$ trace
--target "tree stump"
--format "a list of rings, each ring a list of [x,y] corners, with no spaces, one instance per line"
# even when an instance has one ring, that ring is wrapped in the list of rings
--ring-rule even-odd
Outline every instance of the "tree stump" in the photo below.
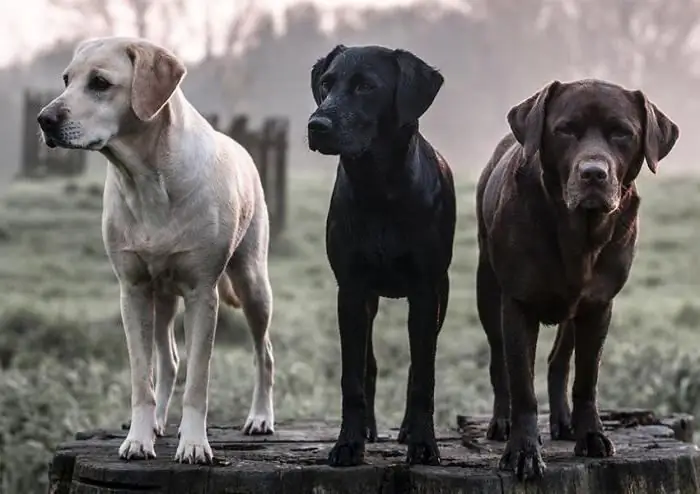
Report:
[[[209,427],[209,437],[216,459],[212,466],[179,465],[173,462],[177,442],[176,427],[168,428],[166,436],[157,440],[155,460],[126,462],[119,459],[117,450],[127,431],[98,431],[79,433],[74,440],[58,447],[50,467],[50,493],[132,494],[136,493],[219,494],[381,494],[525,493],[578,494],[657,494],[661,493],[694,494],[700,492],[700,451],[692,442],[693,418],[686,415],[658,418],[649,410],[603,411],[604,425],[616,445],[617,455],[608,459],[587,459],[573,457],[573,443],[549,441],[547,414],[539,418],[544,440],[543,454],[548,467],[543,480],[518,483],[513,474],[495,469],[504,444],[485,440],[488,417],[457,417],[458,428],[437,431],[443,464],[438,467],[415,466],[410,468],[404,464],[405,447],[396,443],[396,431],[392,431],[367,446],[366,465],[349,468],[333,468],[326,465],[327,454],[336,439],[337,425],[313,421],[278,423],[276,435],[265,437],[244,437],[238,427]]]

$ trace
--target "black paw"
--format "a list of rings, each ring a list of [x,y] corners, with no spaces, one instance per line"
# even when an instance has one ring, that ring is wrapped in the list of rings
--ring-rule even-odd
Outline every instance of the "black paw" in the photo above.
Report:
[[[499,469],[503,470],[512,471],[516,474],[517,479],[521,481],[542,478],[546,469],[546,465],[542,458],[540,450],[541,439],[539,437],[519,436],[511,436],[506,446],[505,451],[499,462]]]
[[[366,418],[365,437],[368,442],[372,443],[376,442],[378,435],[376,420],[377,419],[373,416]]]
[[[435,466],[440,465],[440,453],[433,433],[431,434],[414,434],[408,441],[408,448],[406,462],[411,465],[417,464]]]
[[[409,428],[409,420],[407,415],[405,415],[400,427],[397,439],[398,444],[408,444]]]
[[[498,417],[492,417],[486,435],[487,439],[497,441],[507,441],[510,433],[510,421],[508,418]]]
[[[615,448],[612,442],[601,432],[593,432],[588,432],[582,437],[577,440],[574,449],[574,454],[577,456],[596,458],[612,457],[615,453]]]
[[[364,441],[351,441],[340,438],[330,452],[328,458],[328,462],[330,466],[339,467],[352,466],[361,465],[364,461],[364,456],[365,448]]]
[[[572,415],[569,406],[564,398],[563,402],[552,404],[550,402],[550,415],[549,419],[550,425],[550,431],[551,439],[557,441],[574,441],[576,438],[574,428],[572,424]]]
[[[550,431],[551,439],[557,441],[575,441],[575,435],[570,416],[568,417],[560,415],[551,415],[550,420]]]

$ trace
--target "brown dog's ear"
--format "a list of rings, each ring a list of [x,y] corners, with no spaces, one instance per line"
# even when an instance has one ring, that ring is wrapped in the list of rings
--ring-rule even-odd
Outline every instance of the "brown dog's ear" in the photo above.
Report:
[[[546,108],[548,101],[552,95],[561,85],[560,81],[556,80],[546,86],[541,90],[515,106],[511,108],[507,115],[507,121],[517,141],[523,146],[525,158],[529,161],[536,153],[540,147],[542,137],[544,130],[546,115]]]
[[[133,74],[131,94],[131,106],[136,116],[142,121],[149,121],[159,112],[168,101],[185,76],[187,71],[185,65],[173,54],[164,48],[144,43],[135,43],[127,47],[127,53],[133,64]]]
[[[644,155],[648,166],[652,173],[656,173],[658,162],[668,155],[668,154],[674,146],[679,136],[679,127],[654,105],[650,102],[642,91],[638,90],[635,95],[641,107],[644,116],[643,129]]]
[[[417,121],[431,105],[444,82],[443,76],[435,69],[427,64],[421,59],[408,51],[398,49],[393,52],[399,68],[395,99],[398,124],[402,126]]]
[[[339,44],[329,52],[326,56],[319,59],[316,62],[313,66],[311,72],[311,88],[314,99],[317,105],[320,105],[322,101],[321,93],[319,84],[321,76],[328,68],[331,63],[336,57],[347,49],[345,45]]]

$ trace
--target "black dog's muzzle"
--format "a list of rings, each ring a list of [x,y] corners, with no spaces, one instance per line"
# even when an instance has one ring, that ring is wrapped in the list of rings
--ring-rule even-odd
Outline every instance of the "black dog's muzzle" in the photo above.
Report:
[[[335,141],[335,135],[333,121],[329,118],[318,114],[314,114],[310,118],[307,125],[308,141],[310,150],[329,155],[338,154],[338,150]]]

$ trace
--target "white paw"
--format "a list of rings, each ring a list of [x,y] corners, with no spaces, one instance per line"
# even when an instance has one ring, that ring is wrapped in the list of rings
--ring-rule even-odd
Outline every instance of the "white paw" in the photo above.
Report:
[[[189,407],[183,408],[183,415],[179,431],[179,442],[175,457],[175,461],[180,463],[199,464],[208,464],[212,463],[213,457],[213,453],[208,441],[206,433],[206,422],[205,415]]]
[[[119,451],[120,458],[127,460],[150,459],[155,458],[156,456],[154,448],[154,440],[131,438],[127,437],[120,446]]]
[[[205,438],[199,438],[190,440],[184,437],[182,437],[179,442],[175,457],[175,461],[180,463],[195,464],[211,464],[213,460],[213,453],[207,439]]]
[[[137,459],[148,459],[156,457],[154,445],[156,434],[156,424],[154,407],[150,406],[145,406],[132,409],[132,417],[127,437],[120,446],[119,451],[120,458],[128,460]]]
[[[156,436],[159,437],[163,437],[165,434],[165,421],[159,420],[156,421],[156,426],[154,430]]]

